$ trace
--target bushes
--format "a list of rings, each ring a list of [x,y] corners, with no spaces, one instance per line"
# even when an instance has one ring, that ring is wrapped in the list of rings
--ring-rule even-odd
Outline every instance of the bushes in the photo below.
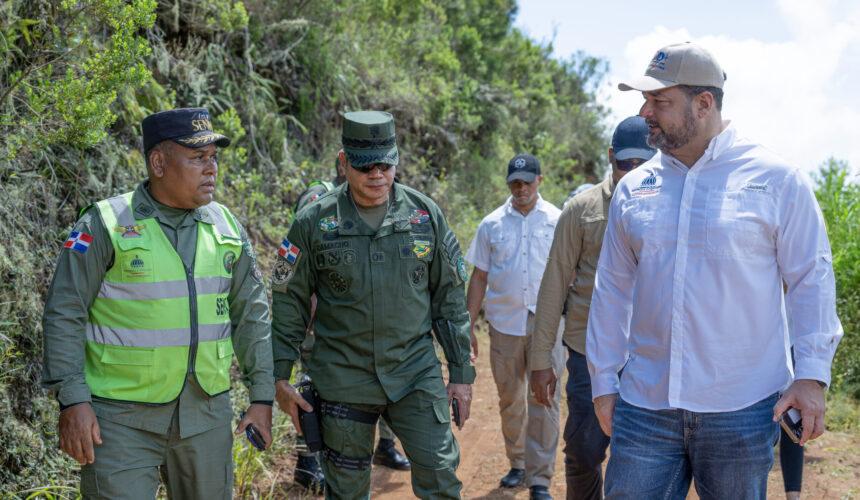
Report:
[[[822,165],[816,180],[817,189],[816,193],[827,224],[828,234],[831,243],[837,295],[837,312],[844,330],[844,336],[837,350],[832,368],[834,389],[849,391],[856,399],[860,399],[860,185],[850,179],[850,169],[845,162],[830,159]]]

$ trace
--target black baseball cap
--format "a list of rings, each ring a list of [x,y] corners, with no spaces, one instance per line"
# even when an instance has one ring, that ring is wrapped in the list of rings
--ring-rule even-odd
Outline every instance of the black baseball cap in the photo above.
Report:
[[[507,183],[511,183],[515,180],[522,180],[528,183],[533,182],[537,176],[541,173],[539,161],[533,155],[526,153],[519,153],[510,160],[508,167]]]
[[[157,112],[146,117],[142,122],[142,127],[145,153],[160,142],[170,139],[181,145],[192,148],[202,147],[214,142],[220,147],[227,147],[230,143],[230,139],[223,135],[214,132],[211,123],[207,108],[180,108],[172,110]]]

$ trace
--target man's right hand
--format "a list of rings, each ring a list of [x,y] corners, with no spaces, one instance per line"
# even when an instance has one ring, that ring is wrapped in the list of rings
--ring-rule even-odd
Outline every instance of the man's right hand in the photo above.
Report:
[[[61,411],[59,418],[59,438],[61,450],[66,453],[81,465],[90,464],[95,461],[94,452],[94,444],[100,445],[102,442],[97,418],[90,403],[81,403]]]
[[[313,412],[313,408],[302,396],[295,387],[290,384],[288,380],[278,380],[276,383],[276,398],[281,409],[290,415],[298,435],[302,435],[298,411],[299,406],[306,412]]]
[[[612,420],[615,406],[618,395],[616,392],[612,394],[606,394],[598,397],[593,400],[594,410],[602,430],[608,437],[612,435]]]
[[[547,368],[540,370],[535,370],[531,372],[530,385],[532,391],[538,403],[551,409],[550,399],[555,397],[557,378],[552,368]]]

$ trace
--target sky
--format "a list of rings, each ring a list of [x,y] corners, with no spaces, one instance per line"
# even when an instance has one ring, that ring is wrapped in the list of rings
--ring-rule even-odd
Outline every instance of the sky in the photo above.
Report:
[[[700,44],[714,55],[727,74],[722,117],[732,121],[739,133],[769,148],[797,167],[813,173],[830,157],[846,161],[851,165],[855,181],[860,181],[860,0],[722,0],[718,2],[601,0],[576,1],[548,0],[518,0],[519,9],[514,24],[533,39],[545,45],[552,42],[555,57],[566,59],[579,51],[609,61],[609,70],[597,91],[598,101],[611,109],[607,124],[609,132],[624,117],[637,114],[643,100],[641,92],[619,92],[618,83],[644,74],[647,65],[658,49],[668,44],[689,41]]]

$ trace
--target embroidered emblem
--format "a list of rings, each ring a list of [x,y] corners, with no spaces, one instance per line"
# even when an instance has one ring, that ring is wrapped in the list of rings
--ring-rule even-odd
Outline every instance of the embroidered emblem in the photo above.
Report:
[[[459,278],[465,283],[468,279],[468,274],[465,263],[462,257],[459,257],[457,264],[457,270]]]
[[[347,265],[351,265],[354,264],[356,256],[354,251],[352,250],[344,250],[342,258],[343,264]]]
[[[411,279],[412,283],[417,285],[423,281],[426,275],[426,266],[424,262],[420,262],[411,272]]]
[[[282,256],[285,260],[291,264],[295,264],[300,253],[300,249],[295,245],[291,243],[285,238],[282,243],[277,253]]]
[[[662,186],[662,184],[657,184],[658,181],[653,172],[640,183],[639,187],[632,189],[632,197],[655,195],[659,193]]]
[[[272,281],[274,285],[282,285],[288,283],[295,273],[295,267],[287,261],[282,259],[276,259],[272,272]]]
[[[768,193],[768,185],[761,183],[756,183],[748,182],[741,188],[744,190],[763,193]]]
[[[185,144],[194,145],[202,143],[207,141],[212,142],[217,140],[223,136],[218,135],[220,134],[209,133],[197,137],[193,137],[185,139],[174,139],[175,141],[180,142]]]
[[[225,270],[228,274],[232,274],[233,269],[236,259],[236,254],[232,251],[227,251],[224,256],[222,262]]]
[[[145,217],[147,217],[153,213],[153,208],[147,205],[139,205],[135,211]]]
[[[92,236],[82,232],[76,231],[72,231],[63,246],[65,248],[69,248],[77,251],[82,254],[85,254],[93,240]]]
[[[139,231],[145,228],[145,225],[130,225],[128,226],[119,226],[114,228],[115,231],[120,231],[124,234],[121,235],[122,238],[140,238],[141,234]]]
[[[430,218],[429,214],[425,211],[418,209],[414,209],[409,212],[408,216],[411,223],[416,224],[422,224],[428,222]]]
[[[665,70],[666,61],[668,61],[668,57],[665,52],[659,51],[652,60],[650,64],[648,70],[652,69]]]
[[[328,275],[329,282],[333,290],[338,294],[342,294],[348,291],[349,287],[348,283],[345,277],[338,272],[332,271]]]
[[[327,232],[331,232],[336,230],[339,226],[338,219],[334,217],[328,216],[330,217],[325,217],[320,219],[318,225],[320,230]]]
[[[326,253],[326,263],[330,266],[335,266],[339,264],[341,260],[341,256],[340,251],[330,251]]]
[[[526,160],[523,158],[518,158],[514,163],[514,167],[518,169],[523,168],[526,166]]]
[[[414,243],[413,253],[419,258],[425,257],[430,254],[431,250],[430,244],[426,241],[416,240]]]

